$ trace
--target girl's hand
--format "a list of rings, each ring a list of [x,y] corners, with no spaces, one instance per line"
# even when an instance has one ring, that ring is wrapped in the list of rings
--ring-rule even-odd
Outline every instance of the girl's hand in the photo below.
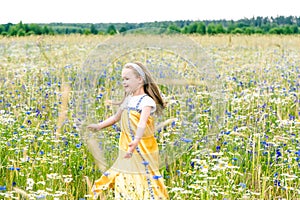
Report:
[[[99,131],[100,130],[100,126],[97,124],[91,124],[87,126],[88,129],[92,131]]]
[[[132,154],[134,150],[135,150],[139,143],[139,140],[136,139],[134,140],[130,143],[129,144],[129,148],[127,153],[125,154],[124,158],[128,158],[127,159],[132,157]]]

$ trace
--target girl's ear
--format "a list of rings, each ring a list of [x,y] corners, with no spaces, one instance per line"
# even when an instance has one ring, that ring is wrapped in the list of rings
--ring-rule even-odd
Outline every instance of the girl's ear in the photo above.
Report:
[[[139,83],[143,83],[144,82],[142,77],[140,76],[138,77]]]

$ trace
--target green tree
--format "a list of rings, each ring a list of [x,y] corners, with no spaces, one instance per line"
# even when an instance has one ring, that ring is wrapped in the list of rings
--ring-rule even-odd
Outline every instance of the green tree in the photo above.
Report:
[[[30,24],[29,27],[29,29],[35,33],[37,35],[41,35],[43,32],[42,28],[38,25],[36,24]]]
[[[9,26],[8,33],[9,36],[16,36],[18,32],[18,30],[16,26]]]
[[[35,33],[34,32],[30,30],[30,32],[29,30],[26,34],[26,36],[35,35]]]
[[[213,35],[217,33],[216,31],[216,27],[214,23],[209,23],[207,27],[207,33],[211,35]]]
[[[196,32],[202,35],[205,35],[206,33],[206,26],[204,22],[201,22],[197,24],[197,28]]]
[[[242,34],[245,32],[240,28],[236,28],[230,32],[233,34]]]
[[[220,22],[218,25],[217,23],[215,27],[216,33],[217,34],[222,34],[226,32],[222,24]]]
[[[91,33],[90,29],[85,29],[83,32],[84,35],[90,35]]]
[[[44,26],[42,30],[43,35],[44,34],[47,34],[47,36],[50,32],[49,28],[46,26]]]
[[[182,30],[182,33],[187,34],[188,32],[188,27],[186,26],[184,26]]]
[[[255,33],[255,28],[251,26],[252,27],[247,27],[243,29],[245,34],[250,35]]]
[[[297,25],[293,25],[290,27],[292,31],[292,33],[297,34],[299,33],[299,29]]]
[[[270,29],[269,33],[272,34],[283,34],[284,33],[284,29],[281,27],[275,27],[271,29]]]
[[[24,29],[27,34],[30,30],[30,28],[28,24],[24,24]]]
[[[4,25],[0,25],[0,36],[4,31],[5,33],[5,29]]]
[[[21,20],[19,23],[15,25],[16,29],[16,30],[20,30],[21,29],[25,30],[25,26],[23,24]]]
[[[125,28],[124,26],[120,28],[119,32],[122,33],[126,32],[127,31],[126,26]]]
[[[255,34],[264,34],[265,32],[259,27],[257,28],[255,28]]]
[[[270,31],[271,27],[272,26],[268,23],[269,24],[265,24],[261,26],[261,29],[266,33],[268,33]]]
[[[198,25],[196,22],[194,22],[189,25],[187,30],[189,34],[197,33],[197,29]]]
[[[18,28],[17,36],[25,36],[26,34],[25,29],[24,31],[21,27],[19,30]]]
[[[281,28],[283,28],[283,34],[292,34],[293,33],[293,29],[292,31],[291,26],[287,25]]]
[[[108,25],[110,26],[108,27],[106,32],[111,35],[113,35],[117,33],[115,26],[111,24],[112,25]]]
[[[4,25],[6,33],[7,32],[8,32],[10,27],[14,25],[11,23],[6,24]]]
[[[90,31],[91,33],[96,35],[97,33],[98,35],[98,30],[96,28],[94,24],[91,24]]]
[[[172,24],[168,26],[167,33],[180,33],[181,31],[181,30],[176,24]]]
[[[230,22],[230,23],[227,28],[227,33],[232,33],[235,29],[236,28],[237,28],[234,22]]]

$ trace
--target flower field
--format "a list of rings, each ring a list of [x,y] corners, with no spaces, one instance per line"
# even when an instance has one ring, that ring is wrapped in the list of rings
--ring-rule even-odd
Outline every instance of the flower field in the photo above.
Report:
[[[170,195],[171,199],[300,199],[300,59],[300,36],[245,36],[226,36],[189,36],[193,41],[202,47],[207,56],[214,62],[214,72],[220,82],[215,82],[222,90],[222,108],[219,112],[222,122],[214,138],[209,138],[209,144],[203,138],[210,136],[208,128],[209,108],[210,104],[204,87],[199,85],[188,87],[186,99],[180,99],[179,95],[173,94],[176,101],[171,101],[167,117],[175,116],[179,118],[186,116],[185,111],[191,114],[188,119],[196,120],[187,133],[182,141],[188,145],[184,152],[170,163],[162,166],[161,171]],[[75,102],[84,100],[75,91],[77,77],[87,59],[99,43],[107,41],[110,36],[88,36],[70,35],[68,36],[51,36],[5,37],[0,39],[0,199],[72,199],[81,200],[90,198],[89,187],[104,171],[99,168],[82,135],[78,121],[78,106]],[[85,88],[90,98],[95,99],[90,111],[96,122],[112,114],[113,109],[104,103],[109,95],[114,95],[117,76],[109,82],[104,79],[99,81],[96,88]],[[156,56],[154,51],[149,50],[141,55],[150,64],[156,59],[170,66],[175,62],[185,66],[187,61],[176,59],[165,52]],[[164,130],[159,142],[172,147],[172,133],[180,132],[180,124],[174,122]],[[119,128],[113,126],[100,133],[113,145],[117,144]],[[112,64],[116,69],[131,58],[124,56]],[[113,196],[112,192],[107,192],[104,197],[109,200]],[[162,92],[169,92],[161,83]],[[198,76],[189,72],[184,75]]]

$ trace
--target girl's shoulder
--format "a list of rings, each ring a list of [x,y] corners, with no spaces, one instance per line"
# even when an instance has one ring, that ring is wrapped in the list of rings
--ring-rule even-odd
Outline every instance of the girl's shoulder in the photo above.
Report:
[[[148,95],[146,95],[141,102],[139,108],[141,109],[146,106],[150,106],[152,109],[151,108],[151,113],[155,112],[156,108],[156,104],[154,100]]]
[[[143,95],[132,96],[130,99],[130,101],[135,102],[145,103],[148,102],[152,102],[156,103],[155,102],[152,97],[151,97],[147,94],[141,94]]]
[[[148,106],[152,107],[151,112],[153,113],[156,109],[156,104],[154,100],[148,95],[140,95],[136,96],[129,96],[129,97],[125,99],[124,104],[125,104],[124,108],[129,108],[127,107],[134,108],[135,108],[139,110],[142,110],[143,107]]]
[[[150,95],[145,95],[145,97],[143,99],[144,102],[154,103],[155,105],[155,102],[152,97],[148,96]]]
[[[149,95],[145,94],[141,95],[133,96],[129,96],[127,100],[132,104],[132,103],[134,104],[138,103],[140,104],[144,104],[148,102],[154,102],[154,101]]]

